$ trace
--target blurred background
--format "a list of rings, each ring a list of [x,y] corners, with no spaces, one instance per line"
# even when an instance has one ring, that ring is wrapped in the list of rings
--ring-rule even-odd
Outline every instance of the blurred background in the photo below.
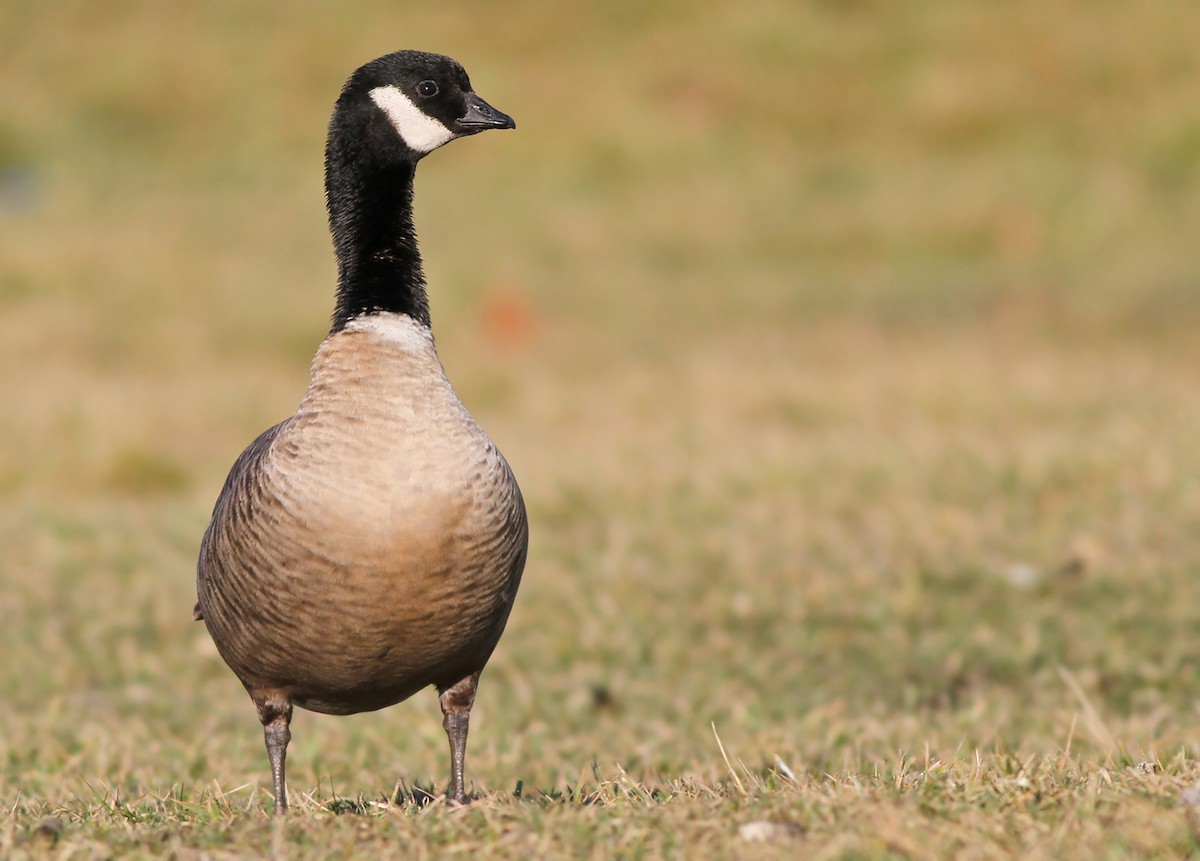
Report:
[[[335,274],[322,197],[324,129],[341,84],[358,64],[401,47],[448,53],[464,63],[479,94],[517,119],[518,131],[454,144],[421,163],[415,204],[440,354],[464,401],[509,457],[529,502],[534,540],[522,596],[481,688],[469,768],[479,787],[506,788],[516,777],[549,788],[616,761],[636,773],[721,775],[709,721],[751,767],[780,753],[796,768],[853,768],[902,748],[999,744],[1044,751],[1063,744],[1085,694],[1098,717],[1076,731],[1076,749],[1191,745],[1200,638],[1200,78],[1200,8],[1184,0],[1151,4],[743,0],[714,3],[349,3],[241,4],[6,0],[0,22],[0,640],[0,791],[65,799],[83,784],[143,790],[210,781],[268,784],[252,706],[191,618],[195,551],[228,466],[255,434],[295,410],[329,319]],[[396,777],[442,781],[444,741],[432,696],[378,716],[297,719],[292,780],[386,793]]]

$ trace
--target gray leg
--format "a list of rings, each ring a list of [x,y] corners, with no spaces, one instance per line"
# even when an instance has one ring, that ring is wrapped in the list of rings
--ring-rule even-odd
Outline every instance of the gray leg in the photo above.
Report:
[[[451,756],[451,778],[446,794],[449,801],[455,803],[465,803],[466,799],[464,788],[464,763],[470,711],[474,702],[480,672],[476,672],[447,688],[440,688],[440,703],[443,714],[443,724],[449,740]]]
[[[276,815],[286,812],[288,806],[286,789],[285,766],[287,746],[291,739],[290,726],[293,709],[288,699],[272,697],[263,700],[255,697],[260,719],[264,727],[264,737],[272,772],[274,788],[275,810]]]

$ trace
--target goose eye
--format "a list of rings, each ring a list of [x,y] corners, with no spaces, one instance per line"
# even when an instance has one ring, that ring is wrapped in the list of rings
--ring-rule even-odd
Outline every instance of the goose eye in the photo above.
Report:
[[[417,91],[420,96],[428,98],[437,94],[439,90],[438,86],[433,80],[426,80],[421,82],[417,86]]]

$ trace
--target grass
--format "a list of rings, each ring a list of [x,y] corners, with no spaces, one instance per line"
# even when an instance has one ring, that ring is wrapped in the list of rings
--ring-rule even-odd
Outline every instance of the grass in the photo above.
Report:
[[[1200,14],[1190,4],[777,2],[570,7],[535,1],[501,14],[459,2],[402,14],[392,3],[302,4],[288,13],[198,1],[182,10],[132,0],[101,11],[83,3],[9,2],[0,23],[0,392],[0,727],[0,857],[25,858],[445,857],[748,858],[1164,858],[1200,856],[1197,656],[1200,652],[1200,265],[1190,247],[1200,231]],[[321,205],[321,145],[332,98],[354,64],[402,45],[441,50],[463,59],[482,95],[517,118],[519,131],[457,144],[423,163],[416,202],[441,353],[465,401],[505,451],[523,484],[534,530],[529,568],[508,632],[482,680],[467,760],[474,804],[450,810],[437,797],[447,777],[445,743],[432,694],[375,714],[338,719],[298,713],[288,770],[296,810],[272,822],[265,754],[253,709],[191,615],[195,550],[226,469],[247,440],[295,408],[330,310],[333,269]],[[782,826],[756,844],[740,828],[762,820]]]

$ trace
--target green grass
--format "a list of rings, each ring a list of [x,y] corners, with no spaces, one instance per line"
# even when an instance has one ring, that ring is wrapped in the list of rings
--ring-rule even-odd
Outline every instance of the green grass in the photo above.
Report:
[[[14,2],[0,16],[0,499],[0,858],[446,857],[723,858],[1163,858],[1200,856],[1200,675],[1200,259],[1192,249],[1200,232],[1200,11],[1191,4],[844,2],[617,3],[584,8],[533,0],[516,11],[452,2],[418,12],[379,2],[261,6]],[[516,117],[519,131],[455,144],[423,162],[416,201],[440,352],[465,401],[505,451],[521,481],[533,525],[530,563],[509,630],[482,680],[466,767],[476,802],[450,810],[436,797],[447,778],[446,745],[433,695],[351,719],[298,713],[288,767],[295,811],[273,822],[261,732],[251,705],[191,615],[196,547],[226,469],[254,434],[295,409],[330,311],[333,275],[319,176],[325,123],[340,82],[357,63],[401,46],[443,51],[463,59],[483,97]],[[797,826],[762,845],[738,835],[758,820]]]

